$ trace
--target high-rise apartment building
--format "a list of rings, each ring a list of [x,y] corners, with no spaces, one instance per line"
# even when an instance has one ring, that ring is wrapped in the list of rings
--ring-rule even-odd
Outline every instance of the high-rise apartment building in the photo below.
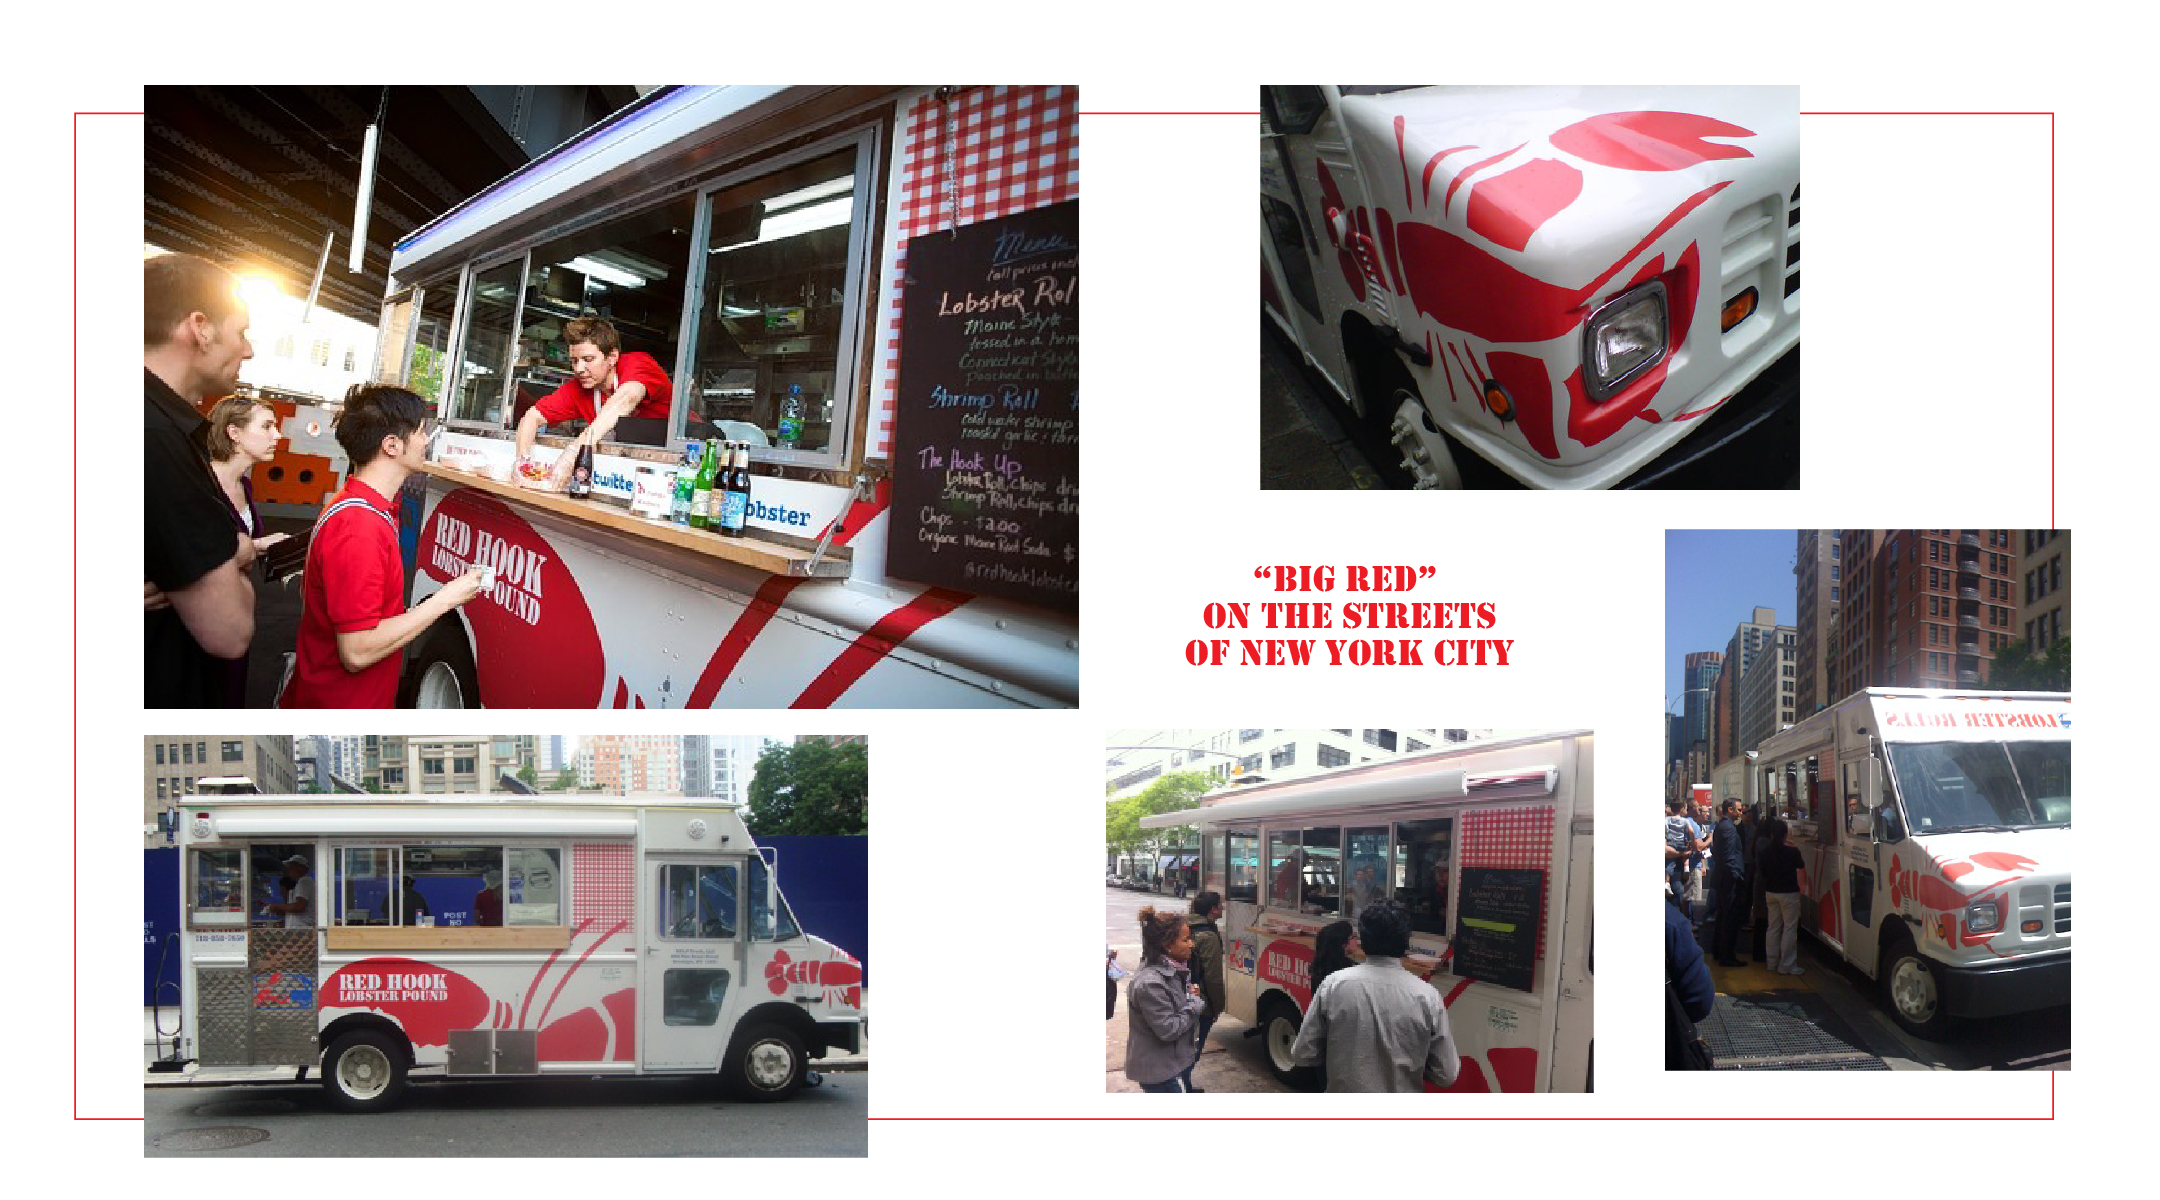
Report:
[[[291,793],[298,789],[293,738],[285,735],[193,735],[146,735],[142,743],[144,823],[146,834],[155,831],[159,815],[175,804],[182,804],[197,793],[200,779],[218,777],[246,777],[263,793]],[[162,845],[162,836],[152,839]]]
[[[606,794],[683,794],[682,739],[677,735],[586,735],[580,753],[590,757],[592,784]],[[581,781],[585,767],[580,763]]]
[[[1837,530],[1798,530],[1794,573],[1796,580],[1796,613],[1794,654],[1795,680],[1795,712],[1800,718],[1810,715],[1841,697],[1833,694],[1835,675],[1832,660],[1838,632],[1838,613],[1844,592],[1843,566]]]
[[[1108,750],[1105,775],[1113,800],[1144,790],[1157,776],[1182,771],[1204,771],[1222,782],[1256,775],[1272,781],[1300,778],[1347,766],[1512,735],[1510,730],[1421,728],[1267,729],[1254,728],[1112,731],[1112,745],[1122,745],[1121,737],[1131,737],[1134,748]]]
[[[1984,687],[1993,653],[2018,636],[2019,578],[2018,531],[2003,529],[1960,530],[1844,530],[1840,538],[1844,562],[1853,575],[1853,589],[1840,613],[1839,697],[1872,686],[1955,689]]]
[[[1796,676],[1794,657],[1796,630],[1791,626],[1775,626],[1763,637],[1739,683],[1736,754],[1756,749],[1764,740],[1795,720]]]
[[[2071,534],[2060,530],[2020,530],[2022,557],[2022,591],[2014,625],[2034,655],[2040,654],[2057,641],[2070,636]]]

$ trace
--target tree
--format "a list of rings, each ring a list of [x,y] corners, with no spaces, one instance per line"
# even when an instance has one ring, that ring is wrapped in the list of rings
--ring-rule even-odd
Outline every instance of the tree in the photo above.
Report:
[[[1163,829],[1145,829],[1138,824],[1142,817],[1194,808],[1199,797],[1211,790],[1214,782],[1205,771],[1187,771],[1160,776],[1141,792],[1106,805],[1106,842],[1112,855],[1145,852],[1149,858],[1161,853],[1165,847],[1183,844],[1189,835],[1186,827],[1180,826]]]
[[[768,744],[760,753],[748,791],[750,811],[746,819],[752,834],[786,836],[817,835],[859,836],[867,832],[867,748],[862,742],[837,743],[822,737],[805,737],[790,745]]]
[[[536,766],[531,763],[527,763],[516,772],[516,778],[531,787],[538,788],[538,775]]]
[[[577,772],[574,768],[560,770],[548,786],[548,790],[555,791],[566,791],[575,787],[577,783]]]
[[[2068,691],[2071,685],[2071,640],[2066,637],[2057,640],[2039,655],[2034,655],[2026,642],[2014,642],[1996,651],[1989,667],[1989,687],[1997,690]]]

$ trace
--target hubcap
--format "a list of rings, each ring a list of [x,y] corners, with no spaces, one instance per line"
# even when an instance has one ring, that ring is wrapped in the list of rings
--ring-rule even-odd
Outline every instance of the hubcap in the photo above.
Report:
[[[753,1083],[763,1089],[774,1089],[784,1086],[792,1073],[794,1057],[784,1044],[774,1041],[764,1041],[753,1046],[748,1054],[748,1072]]]
[[[1934,1016],[1937,1004],[1932,978],[1925,966],[1908,956],[1899,960],[1894,970],[1892,985],[1893,997],[1901,1013],[1914,1023],[1924,1023]]]
[[[462,691],[456,673],[448,664],[438,662],[429,664],[422,676],[416,693],[415,702],[417,708],[452,709],[464,709]]]
[[[338,1064],[338,1077],[340,1086],[347,1094],[364,1099],[379,1096],[388,1085],[392,1069],[387,1057],[380,1049],[370,1046],[360,1046],[341,1054]]]
[[[1287,1071],[1294,1066],[1291,1052],[1296,1040],[1297,1030],[1293,1023],[1285,1018],[1278,1017],[1271,1020],[1268,1025],[1268,1049],[1272,1060],[1279,1069]]]

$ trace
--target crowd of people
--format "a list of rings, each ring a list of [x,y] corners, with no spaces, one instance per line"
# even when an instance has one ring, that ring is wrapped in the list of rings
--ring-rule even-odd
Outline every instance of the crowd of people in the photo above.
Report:
[[[1428,1083],[1444,1088],[1454,1084],[1461,1061],[1439,992],[1401,964],[1413,933],[1410,913],[1397,903],[1379,902],[1361,907],[1356,921],[1337,920],[1317,932],[1311,969],[1311,998],[1291,1053],[1301,1088],[1334,1092],[1416,1092]],[[1126,1076],[1148,1092],[1200,1092],[1192,1074],[1224,1004],[1223,903],[1219,892],[1203,889],[1185,913],[1148,907],[1141,909],[1142,961],[1129,982]],[[1108,1016],[1115,1016],[1116,983],[1124,974],[1113,949],[1108,953]]]
[[[1701,1064],[1694,1024],[1708,1017],[1714,1006],[1714,987],[1705,964],[1705,954],[1723,968],[1748,965],[1739,955],[1742,932],[1754,929],[1754,960],[1778,974],[1804,975],[1797,959],[1799,921],[1808,880],[1803,855],[1790,843],[1788,822],[1731,798],[1721,802],[1714,816],[1710,803],[1668,800],[1665,830],[1666,967],[1668,990],[1667,1067],[1674,1070]]]
[[[247,477],[254,466],[271,460],[278,441],[276,419],[267,405],[234,395],[242,364],[252,357],[248,313],[232,274],[195,255],[167,254],[145,259],[145,584],[145,707],[235,707],[243,703],[255,629],[258,556],[284,536],[264,534]],[[425,458],[431,423],[427,400],[404,388],[362,383],[346,395],[334,432],[350,463],[347,483],[316,521],[306,549],[302,616],[291,667],[278,700],[282,707],[394,707],[403,649],[444,613],[478,595],[483,572],[474,567],[408,611],[393,497]]]

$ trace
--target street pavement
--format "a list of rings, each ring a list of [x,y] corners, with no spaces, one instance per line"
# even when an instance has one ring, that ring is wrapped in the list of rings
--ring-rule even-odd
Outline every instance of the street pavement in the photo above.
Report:
[[[1261,1038],[1244,1036],[1251,1027],[1225,1014],[1216,1022],[1194,1073],[1194,1083],[1207,1092],[1285,1092],[1295,1090],[1277,1082],[1269,1068]],[[1172,895],[1106,888],[1106,944],[1119,950],[1119,962],[1129,971],[1138,967],[1141,955],[1137,918],[1140,908],[1150,905],[1185,912],[1190,902]],[[1141,1092],[1140,1086],[1127,1078],[1123,1071],[1129,1027],[1129,1008],[1125,992],[1126,982],[1120,981],[1116,1015],[1106,1022],[1106,1092]]]
[[[1718,1050],[1720,1041],[1712,1035],[1722,1022],[1776,1042],[1782,1049],[1776,1052],[1759,1043],[1742,1047],[1750,1052],[1720,1057],[1720,1067],[1740,1069],[1777,1064],[1820,1069],[1963,1070],[2067,1070],[2070,1066],[2070,1007],[1954,1024],[1940,1043],[1906,1033],[1885,1011],[1877,984],[1804,932],[1798,941],[1801,976],[1780,976],[1761,964],[1759,955],[1743,950],[1744,967],[1719,967],[1708,954],[1709,925],[1704,932],[1706,961],[1719,994],[1719,1012],[1703,1024],[1704,1039]]]
[[[736,1102],[711,1078],[607,1079],[564,1078],[431,1081],[415,1084],[400,1107],[381,1114],[351,1115],[330,1108],[318,1084],[251,1087],[145,1089],[144,1156],[368,1157],[658,1157],[703,1156],[748,1157],[863,1156],[867,1154],[868,1073],[826,1073],[823,1083],[780,1103]]]

